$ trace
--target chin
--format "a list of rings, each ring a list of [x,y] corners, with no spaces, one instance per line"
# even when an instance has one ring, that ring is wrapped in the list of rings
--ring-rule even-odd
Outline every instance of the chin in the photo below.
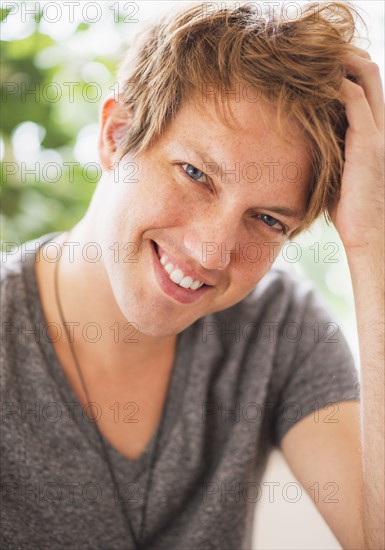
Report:
[[[181,311],[181,305],[167,297],[163,296],[156,286],[152,287],[152,280],[149,286],[139,285],[135,287],[134,280],[124,280],[120,279],[113,287],[115,299],[121,312],[128,323],[132,323],[136,333],[140,333],[144,335],[156,338],[164,338],[173,336],[180,333],[195,322],[198,318],[203,316],[205,312],[198,313],[197,310],[202,308],[194,308],[194,304],[187,306],[185,311]],[[129,327],[123,332],[133,341],[138,338],[135,334],[133,328]],[[132,290],[128,293],[127,288]]]
[[[193,323],[195,319],[190,320],[186,319],[177,318],[174,312],[161,311],[160,307],[149,303],[147,307],[140,305],[136,311],[132,304],[127,304],[126,308],[122,308],[122,312],[128,323],[132,324],[134,328],[128,327],[123,333],[128,336],[127,341],[136,341],[138,332],[144,335],[155,338],[164,338],[173,336],[181,332]]]
[[[174,336],[178,334],[184,330],[188,325],[180,327],[173,325],[173,327],[170,323],[166,324],[158,324],[152,320],[147,323],[137,324],[139,332],[147,336],[155,338],[166,338]],[[132,338],[134,339],[135,335],[133,334]]]

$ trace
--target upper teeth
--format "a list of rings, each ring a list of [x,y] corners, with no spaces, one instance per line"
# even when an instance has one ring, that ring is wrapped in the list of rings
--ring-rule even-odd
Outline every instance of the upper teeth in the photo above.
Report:
[[[184,288],[189,288],[195,290],[201,287],[204,283],[198,280],[193,280],[192,276],[185,276],[182,270],[169,261],[167,255],[162,255],[160,259],[160,263],[164,266],[165,271],[169,274],[171,280],[175,283]]]

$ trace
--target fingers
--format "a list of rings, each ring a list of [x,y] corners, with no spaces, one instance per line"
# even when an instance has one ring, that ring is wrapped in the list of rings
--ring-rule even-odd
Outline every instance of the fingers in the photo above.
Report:
[[[345,64],[348,74],[356,77],[357,84],[351,83],[362,88],[371,112],[371,116],[368,115],[370,120],[373,120],[375,125],[381,133],[384,131],[384,113],[385,115],[383,87],[380,75],[379,67],[372,61],[369,54],[363,50],[355,48],[357,54],[351,56]],[[349,87],[351,91],[347,91],[349,97],[353,94],[356,99],[359,94],[359,91],[354,95],[353,87]],[[366,111],[363,106],[361,108],[362,113]],[[345,83],[344,90],[347,90]]]
[[[363,88],[347,79],[343,79],[343,80],[340,90],[346,101],[345,108],[349,124],[349,128],[354,132],[367,134],[368,137],[371,136],[376,125],[372,110],[366,98]]]

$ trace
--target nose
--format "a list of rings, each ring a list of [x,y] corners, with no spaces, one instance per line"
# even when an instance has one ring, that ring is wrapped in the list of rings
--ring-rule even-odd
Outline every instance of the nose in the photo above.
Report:
[[[187,252],[193,259],[206,269],[211,270],[224,270],[230,263],[236,252],[237,243],[236,240],[236,226],[234,218],[230,220],[224,217],[220,220],[215,222],[207,219],[203,222],[190,226],[185,230],[184,237],[184,245]]]

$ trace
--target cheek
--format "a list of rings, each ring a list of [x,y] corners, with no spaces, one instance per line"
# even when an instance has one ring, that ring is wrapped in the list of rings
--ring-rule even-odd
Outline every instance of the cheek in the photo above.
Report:
[[[165,221],[173,219],[180,211],[180,198],[177,194],[172,183],[166,181],[160,176],[150,178],[149,174],[144,172],[136,181],[112,183],[112,196],[109,197],[107,207],[110,213],[107,217],[107,224],[114,234],[121,237],[123,233],[128,231],[134,234],[150,226],[156,227],[164,225]],[[178,203],[179,208],[175,208]]]
[[[238,292],[246,294],[252,290],[256,285],[271,268],[275,259],[283,245],[278,241],[248,242],[240,246],[234,257],[233,264],[233,268],[231,276],[233,292]]]
[[[249,278],[258,278],[261,272],[266,273],[276,258],[283,245],[282,238],[275,238],[260,239],[257,241],[247,241],[242,244],[240,244],[237,256],[240,268],[248,274]]]

